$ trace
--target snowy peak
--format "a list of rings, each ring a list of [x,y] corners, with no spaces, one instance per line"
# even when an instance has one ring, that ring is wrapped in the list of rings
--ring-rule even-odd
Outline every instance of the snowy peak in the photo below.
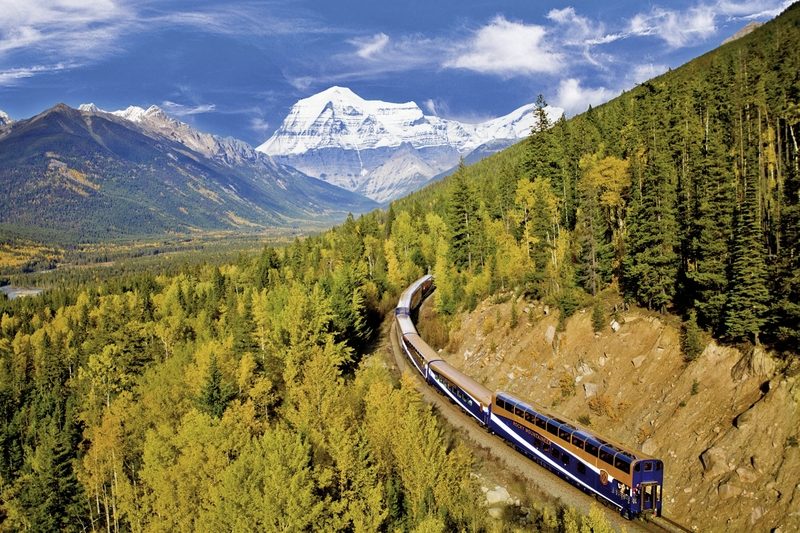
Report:
[[[398,146],[405,142],[409,142],[416,147],[426,144],[431,146],[447,144],[447,139],[437,134],[431,124],[426,121],[421,109],[413,102],[399,103],[365,100],[347,88],[335,86],[319,93],[298,101],[292,108],[280,127],[271,138],[256,149],[270,155],[280,155],[301,154],[313,149],[328,148],[354,149],[359,150]]]
[[[476,124],[425,115],[416,102],[394,103],[375,100],[365,100],[348,88],[335,86],[296,102],[281,125],[268,140],[256,149],[303,172],[352,191],[359,192],[379,202],[386,202],[418,189],[431,178],[455,167],[463,156],[482,157],[499,150],[529,135],[535,120],[535,104],[525,105],[504,116]],[[551,121],[557,119],[563,111],[557,108],[546,108]]]
[[[0,111],[0,127],[4,126],[9,125],[14,122],[8,114],[1,110]]]
[[[363,99],[350,89],[336,86],[301,100],[292,107],[288,115],[270,139],[256,149],[273,156],[297,156],[313,150],[336,148],[347,150],[362,150],[395,147],[408,143],[417,149],[437,147],[450,147],[465,155],[482,144],[500,139],[515,140],[527,136],[533,124],[533,103],[523,106],[507,115],[479,124],[469,124],[434,116],[426,116],[415,102],[395,103]],[[562,110],[548,107],[548,114],[554,119],[560,116]]]

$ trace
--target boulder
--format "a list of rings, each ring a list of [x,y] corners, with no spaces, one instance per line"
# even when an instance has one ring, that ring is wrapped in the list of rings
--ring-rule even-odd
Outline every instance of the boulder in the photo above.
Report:
[[[641,450],[644,454],[653,456],[657,450],[657,446],[652,438],[648,438],[641,446]]]
[[[612,320],[610,324],[612,331],[617,332],[621,327],[621,325],[616,320]]]
[[[642,365],[646,358],[646,356],[645,355],[641,355],[631,360],[632,363],[634,367],[638,369]]]
[[[555,337],[556,331],[555,327],[551,325],[547,329],[545,335],[545,340],[548,344],[552,344]]]
[[[740,467],[736,469],[736,473],[740,482],[750,484],[755,482],[758,478],[758,474],[752,468],[748,467]]]
[[[725,452],[720,448],[716,447],[712,447],[703,452],[700,457],[704,471],[704,477],[714,477],[727,472],[730,470],[727,464],[727,458]]]
[[[751,510],[750,524],[753,525],[764,516],[764,509],[760,506],[756,506]]]
[[[590,398],[595,396],[598,394],[600,386],[596,384],[592,383],[584,383],[583,385],[585,396],[586,398]]]
[[[719,486],[718,491],[719,498],[724,500],[737,497],[744,491],[739,487],[734,485],[729,482],[726,482]]]
[[[510,504],[514,502],[506,488],[501,486],[497,486],[493,489],[491,489],[486,492],[486,501],[488,506],[491,506],[499,504]]]

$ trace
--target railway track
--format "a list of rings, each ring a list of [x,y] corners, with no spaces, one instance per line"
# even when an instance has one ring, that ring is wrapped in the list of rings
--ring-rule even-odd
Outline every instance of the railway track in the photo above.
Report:
[[[516,472],[535,484],[538,489],[587,514],[592,503],[595,499],[561,478],[525,457],[509,446],[506,441],[481,429],[470,418],[454,405],[428,387],[417,372],[411,372],[415,377],[417,388],[427,402],[436,406],[442,416],[447,419],[448,423],[466,433],[475,444],[490,450],[491,455],[503,461],[510,470]],[[647,520],[625,520],[614,510],[607,513],[607,517],[615,529],[628,531],[665,532],[694,532],[665,517],[648,516]],[[400,373],[410,369],[398,341],[396,327],[392,320],[388,337],[393,360]]]

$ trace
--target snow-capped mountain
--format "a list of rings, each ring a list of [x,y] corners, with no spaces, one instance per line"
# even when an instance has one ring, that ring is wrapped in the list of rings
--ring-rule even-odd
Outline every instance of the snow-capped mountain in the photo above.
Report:
[[[477,124],[471,124],[424,114],[416,102],[392,103],[363,99],[348,88],[332,87],[322,92],[298,101],[275,133],[257,149],[310,175],[362,194],[380,202],[387,202],[416,190],[434,176],[454,167],[460,159],[478,150],[486,156],[528,136],[534,121],[534,104],[524,105],[505,116]],[[548,114],[553,121],[563,110],[548,107]]]
[[[9,125],[13,122],[13,120],[8,114],[1,110],[0,111],[0,127],[4,126]]]

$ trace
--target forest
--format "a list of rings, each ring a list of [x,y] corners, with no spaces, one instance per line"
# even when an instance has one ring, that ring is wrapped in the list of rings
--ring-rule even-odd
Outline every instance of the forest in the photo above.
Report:
[[[601,531],[602,512],[581,518],[572,510],[534,512],[521,523],[498,525],[484,515],[470,452],[438,420],[405,377],[398,382],[373,353],[381,343],[382,327],[403,287],[425,271],[437,276],[433,304],[446,328],[459,314],[503,289],[553,305],[564,319],[581,307],[603,310],[603,292],[619,291],[630,304],[680,316],[688,333],[703,331],[726,343],[766,345],[787,362],[796,358],[800,335],[800,158],[797,138],[800,134],[800,6],[756,31],[575,118],[548,124],[541,97],[537,124],[528,140],[379,211],[347,222],[322,234],[218,264],[192,262],[170,270],[117,270],[114,277],[59,273],[59,284],[37,297],[0,302],[0,530],[68,531],[263,530],[442,531],[526,527],[549,531]],[[700,354],[687,342],[686,363]]]

